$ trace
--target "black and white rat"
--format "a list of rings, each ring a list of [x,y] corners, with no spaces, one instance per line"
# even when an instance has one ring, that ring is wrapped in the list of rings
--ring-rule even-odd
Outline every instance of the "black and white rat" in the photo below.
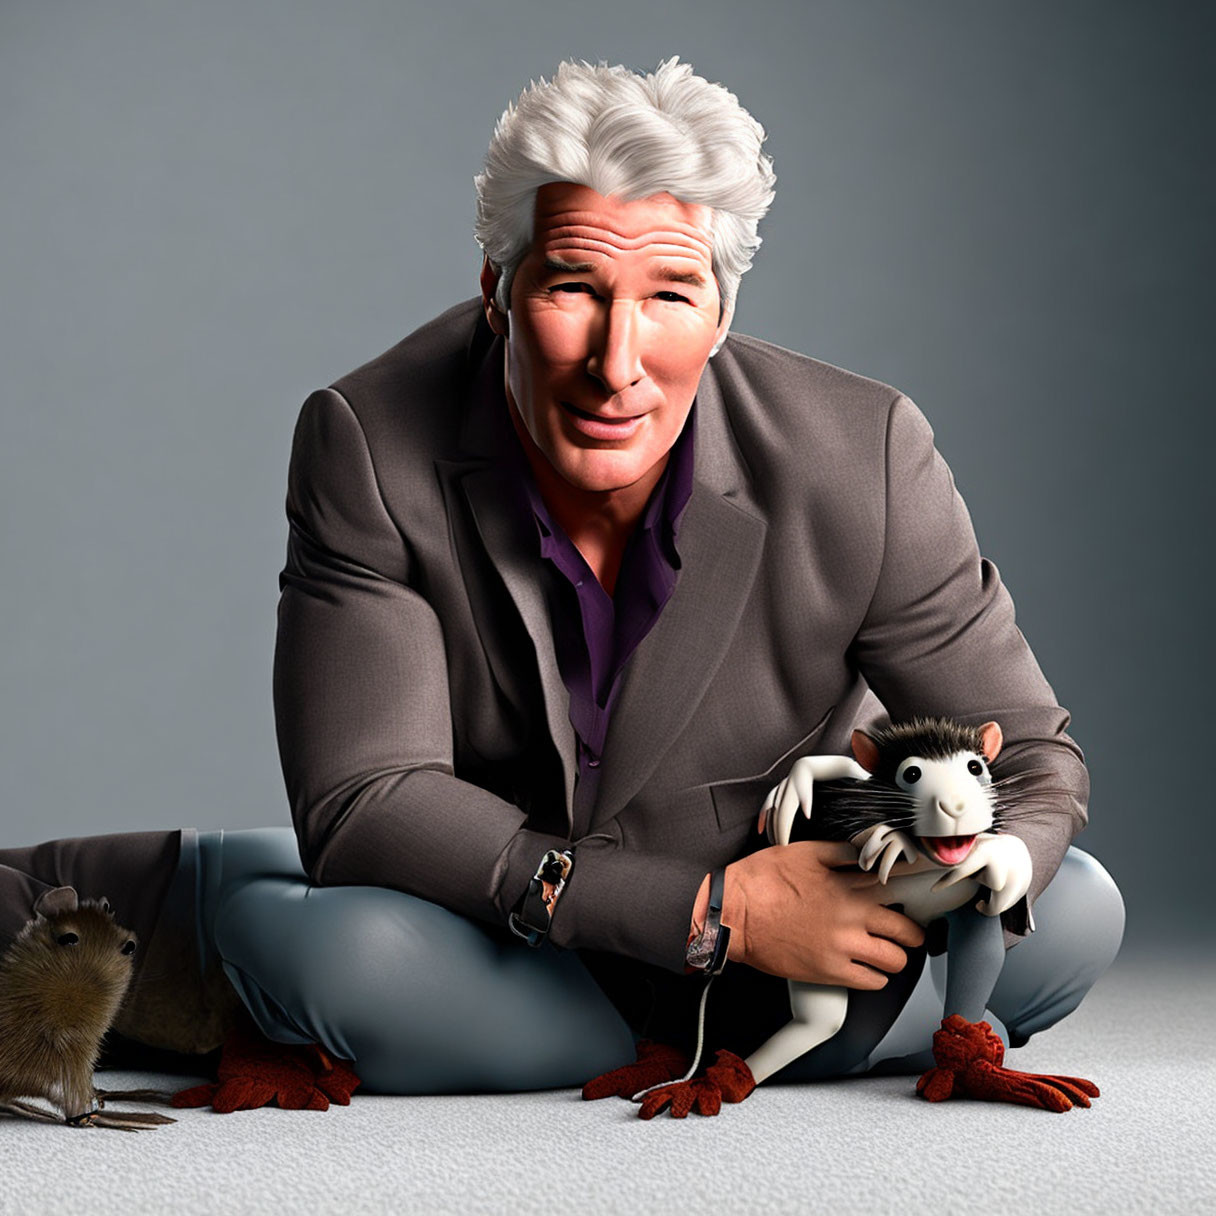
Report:
[[[762,808],[760,825],[774,844],[787,844],[798,811],[810,820],[811,836],[852,841],[860,850],[859,866],[877,870],[893,904],[922,925],[946,916],[950,927],[945,1015],[958,1014],[973,1022],[981,1018],[1003,962],[1004,949],[999,916],[1019,911],[1025,928],[1032,928],[1025,898],[1032,874],[1029,852],[1018,838],[996,830],[1017,815],[1003,792],[1017,788],[1018,777],[996,784],[989,769],[1004,741],[997,722],[974,727],[942,718],[922,718],[874,732],[853,732],[853,757],[805,757],[795,762],[788,777],[771,791]],[[848,1009],[848,989],[789,981],[792,1020],[747,1058],[757,1084],[838,1032]]]

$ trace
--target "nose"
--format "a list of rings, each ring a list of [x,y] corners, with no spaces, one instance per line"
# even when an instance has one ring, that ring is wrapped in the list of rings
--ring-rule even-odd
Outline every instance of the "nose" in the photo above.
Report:
[[[587,371],[610,394],[618,393],[639,381],[645,374],[642,362],[641,336],[636,302],[629,300],[616,300],[605,310],[599,332],[592,341],[592,348],[587,361]]]
[[[966,809],[965,799],[961,798],[957,799],[952,806],[944,799],[940,798],[937,801],[937,809],[943,813],[951,817],[956,818],[960,817]]]

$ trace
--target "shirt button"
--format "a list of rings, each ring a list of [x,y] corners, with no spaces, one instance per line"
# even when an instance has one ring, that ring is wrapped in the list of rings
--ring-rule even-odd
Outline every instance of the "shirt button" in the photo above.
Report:
[[[588,767],[594,769],[600,767],[600,759],[597,757],[590,757],[588,760]]]

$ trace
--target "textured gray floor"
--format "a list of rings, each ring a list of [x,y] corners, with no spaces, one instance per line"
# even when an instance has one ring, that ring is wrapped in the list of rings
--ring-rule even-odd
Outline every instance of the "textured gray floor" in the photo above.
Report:
[[[1078,1073],[1096,1079],[1104,1092],[1091,1109],[1061,1114],[968,1101],[931,1106],[913,1097],[911,1079],[886,1078],[764,1089],[716,1119],[638,1121],[623,1100],[583,1104],[573,1090],[508,1097],[418,1098],[355,1097],[351,1107],[316,1113],[267,1110],[222,1116],[187,1110],[175,1125],[136,1135],[0,1121],[0,1213],[319,1213],[552,1213],[570,1204],[577,1213],[777,1212],[960,1213],[1216,1212],[1213,1010],[1216,1006],[1216,981],[1208,958],[1198,976],[1167,960],[1120,961],[1070,1019],[1011,1056],[1010,1064],[1024,1069]],[[133,1078],[111,1072],[104,1083],[117,1088]]]

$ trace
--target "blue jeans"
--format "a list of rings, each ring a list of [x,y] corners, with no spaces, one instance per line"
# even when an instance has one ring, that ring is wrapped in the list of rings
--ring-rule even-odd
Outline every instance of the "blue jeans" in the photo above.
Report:
[[[634,1058],[634,1034],[575,953],[526,946],[425,900],[384,888],[310,886],[300,866],[295,838],[288,828],[190,835],[184,844],[178,883],[198,892],[198,930],[203,956],[217,952],[231,981],[266,1036],[281,1042],[319,1042],[335,1055],[353,1060],[367,1092],[406,1094],[517,1091],[574,1086]],[[1123,935],[1123,904],[1113,880],[1095,859],[1074,847],[1035,907],[1037,931],[1010,950],[990,1002],[991,1019],[1021,1040],[1072,1012],[1115,956]],[[878,1070],[918,1071],[928,1066],[931,1035],[941,1022],[945,955],[925,967],[900,1015],[851,1072]],[[830,1053],[810,1054],[783,1071],[781,1079],[802,1080],[833,1073]]]

